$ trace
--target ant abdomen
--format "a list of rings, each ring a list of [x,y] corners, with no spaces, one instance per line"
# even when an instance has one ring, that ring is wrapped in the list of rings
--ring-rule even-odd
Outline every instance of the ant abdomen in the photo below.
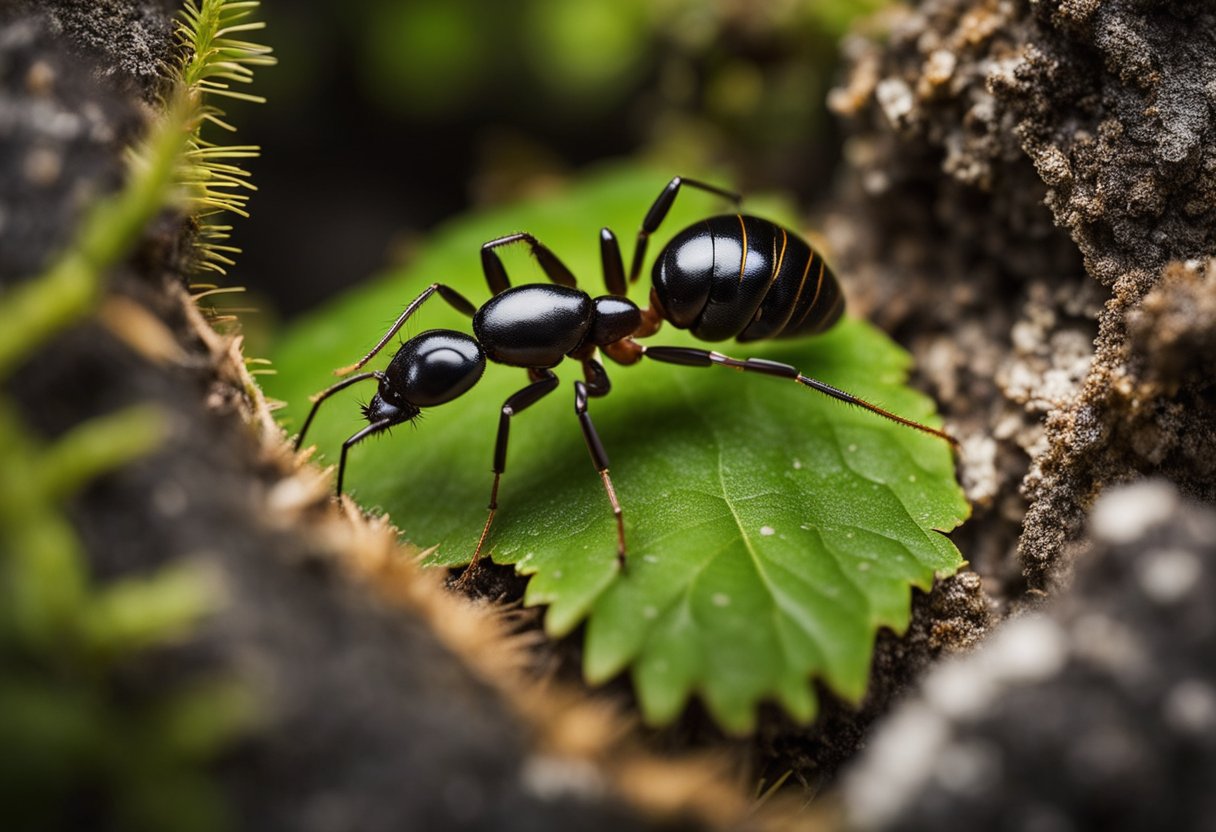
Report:
[[[689,330],[701,340],[713,342],[735,338],[741,342],[815,335],[831,327],[843,314],[844,300],[837,281],[820,256],[802,238],[770,220],[737,214],[716,216],[695,224],[676,235],[660,254],[653,269],[653,286],[661,315],[675,327]]]

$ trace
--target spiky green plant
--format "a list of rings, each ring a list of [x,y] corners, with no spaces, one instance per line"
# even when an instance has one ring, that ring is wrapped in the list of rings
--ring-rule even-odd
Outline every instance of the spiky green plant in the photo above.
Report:
[[[258,2],[226,2],[222,0],[187,0],[177,35],[189,51],[180,76],[186,95],[197,104],[198,124],[191,133],[178,172],[178,181],[185,187],[190,211],[200,223],[197,245],[199,270],[225,273],[239,249],[228,244],[232,226],[219,223],[217,217],[227,212],[246,217],[249,194],[256,190],[248,171],[241,167],[239,162],[259,156],[260,148],[254,145],[225,145],[203,137],[207,125],[231,133],[235,131],[218,102],[227,99],[263,103],[265,98],[233,87],[252,84],[254,68],[274,65],[276,61],[268,47],[242,39],[246,33],[264,29],[264,22],[250,19],[258,7]]]

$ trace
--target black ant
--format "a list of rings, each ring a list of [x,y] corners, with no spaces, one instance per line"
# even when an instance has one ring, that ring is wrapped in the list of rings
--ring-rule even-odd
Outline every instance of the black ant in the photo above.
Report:
[[[505,467],[511,418],[557,388],[558,378],[551,369],[568,357],[582,363],[584,379],[575,382],[575,413],[616,519],[618,561],[624,567],[626,550],[622,510],[610,477],[608,458],[588,413],[588,399],[606,395],[610,389],[608,374],[596,357],[597,349],[624,366],[645,358],[666,363],[703,367],[716,365],[788,379],[891,420],[957,444],[949,434],[902,417],[799,372],[795,367],[761,358],[736,359],[714,351],[683,347],[642,345],[635,340],[655,334],[664,320],[709,342],[734,338],[741,342],[816,335],[830,328],[843,315],[844,299],[838,283],[821,256],[796,234],[768,220],[736,213],[708,218],[679,232],[660,253],[653,268],[649,307],[643,310],[628,298],[624,265],[616,237],[608,227],[599,232],[602,269],[609,294],[595,298],[577,288],[575,277],[550,249],[529,233],[516,233],[486,242],[481,249],[482,268],[493,297],[478,309],[455,289],[435,282],[410,303],[371,351],[339,376],[360,369],[386,345],[425,301],[437,294],[458,311],[471,317],[474,337],[454,330],[432,329],[403,342],[385,370],[356,374],[317,394],[294,447],[298,450],[321,403],[339,390],[375,378],[379,389],[362,411],[369,424],[343,442],[337,476],[337,495],[341,496],[348,450],[358,442],[418,416],[423,408],[444,404],[467,392],[482,376],[487,361],[527,369],[529,384],[508,398],[501,409],[494,455],[489,514],[465,575],[474,573],[495,514],[500,479]],[[741,203],[741,196],[702,182],[676,177],[669,182],[649,209],[639,231],[628,283],[636,283],[644,265],[648,240],[662,223],[683,184]],[[551,283],[512,287],[496,248],[526,242]]]

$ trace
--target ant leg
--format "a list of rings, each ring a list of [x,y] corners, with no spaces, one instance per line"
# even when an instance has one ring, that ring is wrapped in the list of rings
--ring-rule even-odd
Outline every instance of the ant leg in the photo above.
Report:
[[[382,338],[364,357],[354,364],[336,370],[334,374],[342,376],[361,368],[369,361],[390,341],[418,308],[436,292],[455,309],[471,318],[476,313],[476,307],[460,293],[442,283],[433,283],[408,305]]]
[[[716,365],[790,379],[833,398],[860,407],[897,423],[941,438],[955,446],[959,444],[957,439],[945,432],[897,415],[846,392],[820,381],[803,375],[793,366],[764,359],[751,358],[742,360],[729,357],[717,352],[693,348],[657,346],[642,346],[642,355],[647,358],[667,363],[689,366],[707,366]]]
[[[655,200],[645,217],[639,231],[630,273],[630,283],[636,282],[643,268],[649,235],[657,230],[669,211],[681,186],[685,185],[721,196],[733,202],[737,209],[743,199],[739,194],[696,180],[678,177],[672,179]]]
[[[341,497],[348,450],[354,445],[370,436],[384,431],[400,421],[392,419],[384,419],[367,426],[350,437],[343,443],[341,453],[337,479],[336,492],[337,497]]]
[[[609,459],[588,413],[588,399],[605,395],[610,391],[610,384],[603,366],[593,360],[583,361],[587,382],[575,381],[575,409],[593,462],[600,476],[614,515],[617,527],[617,556],[619,567],[623,571],[626,565],[626,548],[623,512],[609,474]]]
[[[600,231],[600,243],[602,270],[606,287],[609,294],[622,297],[627,295],[627,287],[622,256],[616,236],[610,229],[605,227]]]
[[[307,417],[294,444],[293,451],[299,451],[305,436],[322,402],[334,394],[358,382],[373,378],[381,381],[385,375],[379,371],[372,371],[353,376],[335,384],[312,397],[313,404]]]
[[[577,289],[577,281],[573,274],[557,256],[546,246],[529,233],[520,232],[492,240],[484,244],[481,249],[482,266],[489,287],[493,295],[497,295],[509,288],[511,284],[501,260],[494,248],[523,241],[529,245],[532,255],[536,258],[547,277],[554,283]]]
[[[583,371],[589,397],[601,397],[607,395],[611,390],[610,380],[603,365],[592,357],[582,360]]]
[[[494,479],[488,509],[489,513],[469,565],[457,581],[456,585],[462,585],[476,571],[481,551],[486,540],[497,508],[497,498],[501,474],[505,471],[505,466],[511,417],[522,411],[552,391],[557,387],[559,379],[550,369],[528,371],[533,383],[513,394],[505,401],[501,409],[493,463]]]

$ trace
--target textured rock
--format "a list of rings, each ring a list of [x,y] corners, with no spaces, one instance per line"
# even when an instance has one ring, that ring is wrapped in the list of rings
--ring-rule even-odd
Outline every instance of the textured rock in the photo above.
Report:
[[[1019,61],[990,81],[992,89],[1017,120],[1017,133],[1048,187],[1047,202],[1060,226],[1066,227],[1083,255],[1088,275],[1113,292],[1100,317],[1093,362],[1073,401],[1049,415],[1047,451],[1036,456],[1026,488],[1031,504],[1019,550],[1031,584],[1047,587],[1070,565],[1059,556],[1078,540],[1085,508],[1107,485],[1152,473],[1167,476],[1187,492],[1212,499],[1212,451],[1192,457],[1183,444],[1211,446],[1216,439],[1216,413],[1207,401],[1216,353],[1196,357],[1207,369],[1161,387],[1145,376],[1145,349],[1160,355],[1153,336],[1128,337],[1129,316],[1136,316],[1149,291],[1177,292],[1178,281],[1162,277],[1183,267],[1169,264],[1206,260],[1216,249],[1216,11],[1199,3],[1106,2],[1032,2],[1032,38]]]
[[[854,41],[850,75],[832,105],[850,120],[854,182],[832,228],[845,272],[859,276],[874,315],[905,337],[965,441],[959,465],[977,514],[955,538],[1010,621],[967,659],[932,672],[916,698],[879,727],[843,795],[852,821],[868,829],[1211,828],[1216,729],[1211,659],[1216,626],[1208,603],[1216,560],[1216,442],[1213,254],[1216,250],[1216,15],[1206,4],[1124,1],[923,0],[916,9],[895,14],[884,42]],[[1155,484],[1124,490],[1122,484],[1148,478]]]
[[[1216,89],[1216,12],[1191,3],[929,0],[895,18],[884,43],[856,40],[849,46],[853,71],[830,102],[853,126],[848,151],[856,182],[830,228],[843,272],[856,279],[871,314],[910,342],[960,434],[990,436],[996,447],[976,441],[977,458],[963,457],[964,477],[974,466],[979,512],[958,540],[978,569],[1018,590],[1018,574],[1035,589],[1048,589],[1066,575],[1088,505],[1107,485],[1157,472],[1200,496],[1214,473],[1201,456],[1182,461],[1182,436],[1211,440],[1214,426],[1203,367],[1171,387],[1140,377],[1154,336],[1141,326],[1139,340],[1129,338],[1128,321],[1169,270],[1202,271],[1216,244],[1216,123],[1211,101]],[[1028,510],[1024,529],[1016,485],[1024,476]]]
[[[844,795],[851,819],[862,829],[1210,829],[1216,805],[1216,669],[1216,610],[1210,602],[1216,590],[1216,511],[1182,500],[1172,486],[1160,480],[1110,490],[1096,505],[1089,529],[1097,542],[1086,553],[1069,596],[1044,611],[1019,616],[999,629],[982,651],[934,670],[922,685],[922,693],[897,711],[847,780]]]

